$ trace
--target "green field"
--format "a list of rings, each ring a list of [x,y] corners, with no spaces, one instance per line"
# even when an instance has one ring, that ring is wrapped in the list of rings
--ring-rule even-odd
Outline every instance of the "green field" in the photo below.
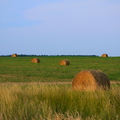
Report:
[[[35,57],[18,57],[14,58],[10,57],[0,57],[0,82],[71,82],[76,74],[81,71],[84,70],[100,70],[104,72],[108,77],[110,80],[111,81],[120,81],[120,57],[110,57],[106,58],[98,57],[90,57],[72,56],[44,56],[40,57],[37,57],[41,59],[41,63],[36,63],[38,64],[32,63],[31,64],[31,59]],[[70,61],[71,65],[67,66],[60,66],[59,64],[60,60],[64,60],[62,59],[67,59]]]
[[[111,89],[107,91],[100,90],[95,92],[87,91],[88,92],[82,91],[73,91],[71,87],[71,83],[69,84],[63,84],[67,82],[72,82],[75,75],[79,72],[83,70],[100,70],[104,72],[108,77],[112,81],[120,81],[120,57],[110,57],[106,58],[98,57],[93,57],[71,56],[42,56],[36,58],[40,58],[41,63],[31,63],[31,59],[35,57],[18,57],[14,58],[10,57],[0,57],[0,120],[120,120],[120,84],[111,84]],[[68,59],[71,64],[67,66],[59,66],[59,61],[64,59]],[[61,84],[52,84],[54,83],[63,83]]]

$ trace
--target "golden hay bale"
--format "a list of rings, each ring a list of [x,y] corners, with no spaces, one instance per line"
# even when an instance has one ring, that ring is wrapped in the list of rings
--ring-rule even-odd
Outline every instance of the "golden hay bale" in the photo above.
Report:
[[[70,65],[70,61],[68,60],[61,60],[59,64],[62,65]]]
[[[94,91],[100,89],[108,90],[110,87],[110,82],[108,78],[103,72],[94,70],[90,70],[86,71],[82,71],[78,73],[75,77],[72,82],[72,86],[73,90],[89,91]]]
[[[12,57],[17,57],[17,54],[12,54]]]
[[[30,61],[33,63],[40,63],[40,59],[38,58],[34,58]]]
[[[108,57],[108,54],[102,54],[101,58],[102,57]]]

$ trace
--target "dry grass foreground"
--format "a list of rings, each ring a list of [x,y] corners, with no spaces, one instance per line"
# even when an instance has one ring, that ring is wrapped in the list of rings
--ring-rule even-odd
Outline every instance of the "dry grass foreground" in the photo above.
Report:
[[[80,92],[74,91],[65,86],[68,86],[66,85],[62,86],[56,85],[48,85],[40,84],[42,85],[34,84],[29,84],[28,86],[24,86],[17,84],[12,84],[6,85],[6,84],[0,86],[0,120],[119,120],[120,116],[120,110],[119,108],[120,104],[119,99],[120,101],[120,91],[119,86],[113,86],[111,90],[109,91],[86,92]]]
[[[2,82],[4,83],[0,83],[0,85],[6,85],[13,84],[24,85],[35,84],[33,85],[38,84],[46,84],[44,85],[48,84],[59,85],[63,85],[61,84],[66,85],[68,85],[66,84],[72,85],[72,82]],[[120,81],[110,81],[110,84],[120,84]]]

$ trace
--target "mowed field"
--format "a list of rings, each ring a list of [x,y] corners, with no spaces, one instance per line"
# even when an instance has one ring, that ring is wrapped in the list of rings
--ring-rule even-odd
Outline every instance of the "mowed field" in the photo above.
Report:
[[[115,83],[120,81],[120,57],[111,57],[105,58],[99,57],[65,56],[45,56],[37,57],[42,62],[38,63],[31,63],[31,59],[35,57],[21,57],[19,56],[14,58],[10,57],[0,57],[0,120],[120,120],[120,84]],[[104,91],[105,90],[93,91],[95,92],[90,91],[84,92],[86,91],[74,91],[71,86],[71,82],[77,73],[84,70],[99,70],[104,72],[108,77],[112,83],[114,80],[114,84],[111,84],[110,90]],[[64,66],[59,66],[59,62],[64,59],[70,60],[70,65]]]
[[[41,62],[39,63],[31,63],[31,59],[35,57],[19,57],[19,56],[14,58],[12,57],[0,57],[0,82],[71,82],[76,74],[81,71],[86,70],[98,70],[102,71],[107,75],[111,82],[112,81],[120,81],[120,57],[110,57],[106,58],[98,57],[89,57],[71,56],[50,56],[36,57],[39,58]],[[60,66],[59,64],[60,60],[64,60],[62,59],[67,59],[70,61],[70,65],[66,66]]]

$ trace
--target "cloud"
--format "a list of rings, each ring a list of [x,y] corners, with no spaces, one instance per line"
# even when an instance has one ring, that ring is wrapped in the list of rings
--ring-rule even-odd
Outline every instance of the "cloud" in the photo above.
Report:
[[[118,10],[120,3],[116,5],[112,4],[114,5],[106,5],[106,3],[100,0],[94,1],[96,0],[90,0],[92,1],[85,0],[87,1],[81,1],[83,2],[77,1],[69,1],[68,3],[68,1],[60,3],[51,3],[37,6],[33,8],[26,10],[25,13],[24,12],[26,18],[33,20],[41,20],[41,19],[45,20],[49,19],[47,20],[53,19],[53,16],[55,19],[55,17],[60,19],[61,17],[65,17],[61,19],[76,17],[90,16],[97,16],[104,15],[102,16],[107,15],[112,14],[112,15],[117,12],[118,14]]]
[[[86,25],[86,20],[89,24],[89,22],[93,21],[94,24],[96,20],[97,21],[98,21],[102,18],[103,19],[105,18],[106,20],[108,16],[108,19],[114,17],[119,17],[120,11],[120,7],[119,9],[120,3],[119,1],[119,4],[107,4],[102,0],[93,0],[89,1],[89,0],[82,1],[74,0],[76,1],[71,0],[69,1],[55,3],[51,3],[37,6],[33,8],[29,9],[24,12],[24,16],[26,19],[33,20],[41,20],[45,22],[49,22],[60,23],[62,24],[62,22],[68,24],[66,23],[71,23],[71,24],[75,22],[80,24],[81,23],[85,23]]]
[[[64,1],[55,3],[43,4],[24,11],[24,17],[29,20],[38,20],[42,21],[40,25],[41,28],[47,30],[52,28],[57,31],[63,33],[69,31],[68,34],[75,33],[74,31],[76,31],[77,35],[80,31],[81,34],[87,34],[103,32],[110,32],[109,30],[113,28],[113,26],[117,28],[118,28],[119,24],[120,14],[120,7],[119,9],[120,2],[116,4],[110,3],[109,1],[99,0],[90,0],[92,1],[87,0],[83,1],[73,0],[66,0]]]
[[[39,23],[39,21],[29,20],[24,18],[22,13],[23,13],[24,10],[34,6],[37,4],[38,4],[38,1],[40,4],[39,0],[35,0],[34,2],[30,0],[24,0],[26,1],[22,0],[18,1],[10,0],[12,1],[8,0],[0,0],[0,19],[1,17],[0,22],[0,27],[4,28],[5,26],[5,28],[10,27],[8,28],[13,27],[27,27],[35,25]]]

